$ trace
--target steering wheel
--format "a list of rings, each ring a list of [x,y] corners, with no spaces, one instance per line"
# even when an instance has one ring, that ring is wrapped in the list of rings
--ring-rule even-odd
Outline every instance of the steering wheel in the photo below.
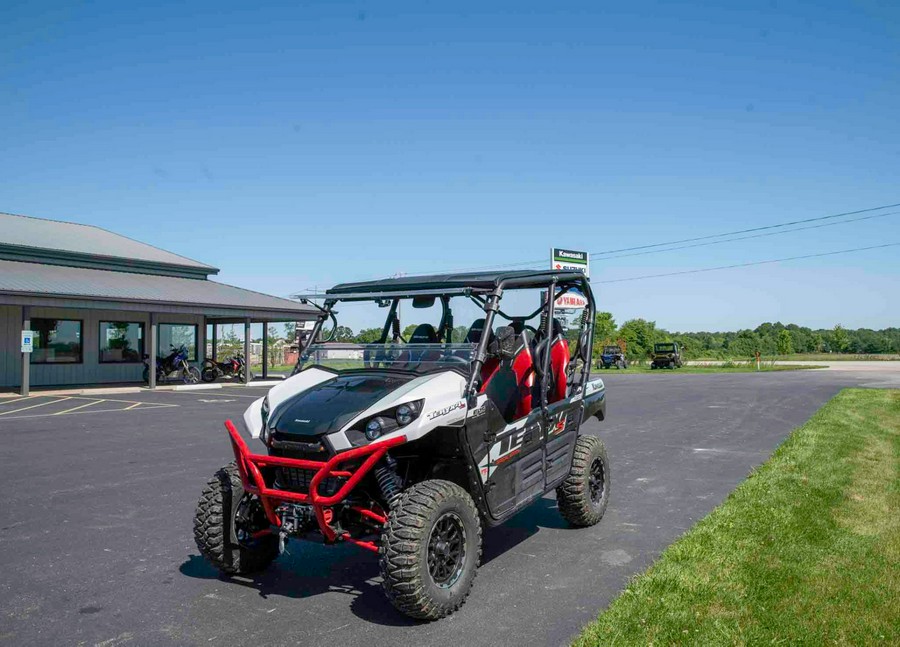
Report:
[[[369,368],[376,368],[381,364],[387,365],[388,351],[383,348],[378,348],[376,349],[368,349],[364,350],[363,357],[364,367]]]
[[[440,363],[453,364],[458,364],[468,366],[470,363],[470,361],[462,357],[454,355],[445,355],[440,358]]]

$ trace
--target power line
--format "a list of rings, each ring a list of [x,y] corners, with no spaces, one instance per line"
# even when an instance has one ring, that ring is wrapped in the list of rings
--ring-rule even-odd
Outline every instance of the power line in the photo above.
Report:
[[[743,240],[767,237],[807,230],[835,226],[900,214],[900,211],[882,213],[836,222],[830,222],[796,228],[784,231],[779,231],[762,233],[745,236],[730,238],[723,240],[710,241],[667,248],[663,250],[655,250],[638,252],[608,256],[601,260],[604,260],[645,255],[713,245]]]
[[[600,252],[590,252],[589,256],[593,259],[601,259],[617,253],[654,249],[659,251],[653,253],[661,253],[671,250],[658,248],[686,243],[690,243],[751,233],[808,223],[834,219],[897,207],[900,207],[900,203],[896,203],[864,209],[798,220],[770,225],[672,241],[622,248]],[[446,273],[532,266],[545,263],[547,259],[539,259],[526,261],[447,270]],[[731,241],[717,241],[722,243]]]
[[[739,268],[790,261],[829,256],[841,254],[900,246],[900,241],[886,244],[856,248],[806,255],[736,264],[714,267],[647,275],[617,279],[598,281],[591,282],[604,284],[624,282],[654,278],[658,278]]]
[[[761,231],[807,223],[838,218],[891,208],[900,206],[900,202],[896,204],[886,205],[854,211],[788,222],[718,234],[691,238],[665,243],[659,243],[615,250],[611,250],[604,252],[592,253],[591,257],[621,252],[640,250],[705,240]]]

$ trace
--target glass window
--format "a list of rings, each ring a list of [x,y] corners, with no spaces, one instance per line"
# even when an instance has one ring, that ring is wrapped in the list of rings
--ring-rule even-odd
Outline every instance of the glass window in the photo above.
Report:
[[[34,318],[31,322],[31,327],[34,332],[34,347],[30,362],[37,364],[62,363],[82,363],[82,322],[77,320],[65,320]]]
[[[177,349],[182,345],[186,347],[188,352],[188,361],[197,361],[197,326],[192,324],[171,324],[161,323],[159,326],[159,354],[164,357],[168,355],[173,347]]]
[[[100,363],[141,363],[144,350],[143,331],[143,324],[135,322],[110,322],[100,321],[99,359]]]

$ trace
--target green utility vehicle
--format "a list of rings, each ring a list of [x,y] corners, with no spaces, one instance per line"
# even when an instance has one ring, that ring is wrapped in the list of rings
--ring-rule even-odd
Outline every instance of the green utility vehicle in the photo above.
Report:
[[[673,369],[683,367],[680,346],[674,342],[666,342],[664,343],[656,343],[651,354],[651,369],[659,369],[666,368]]]

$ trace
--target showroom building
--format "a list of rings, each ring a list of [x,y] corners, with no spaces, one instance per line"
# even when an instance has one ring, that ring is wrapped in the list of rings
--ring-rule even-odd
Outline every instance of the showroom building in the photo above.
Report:
[[[27,394],[30,386],[91,385],[142,381],[144,354],[148,355],[150,386],[155,386],[155,357],[168,354],[170,347],[186,346],[191,364],[198,365],[204,360],[208,342],[214,356],[216,347],[215,338],[221,324],[243,324],[245,356],[250,358],[251,326],[261,322],[262,346],[265,355],[269,322],[303,322],[315,318],[316,310],[311,306],[209,280],[217,268],[93,226],[0,213],[0,390],[16,389]],[[23,330],[32,342],[30,353],[24,352]]]

